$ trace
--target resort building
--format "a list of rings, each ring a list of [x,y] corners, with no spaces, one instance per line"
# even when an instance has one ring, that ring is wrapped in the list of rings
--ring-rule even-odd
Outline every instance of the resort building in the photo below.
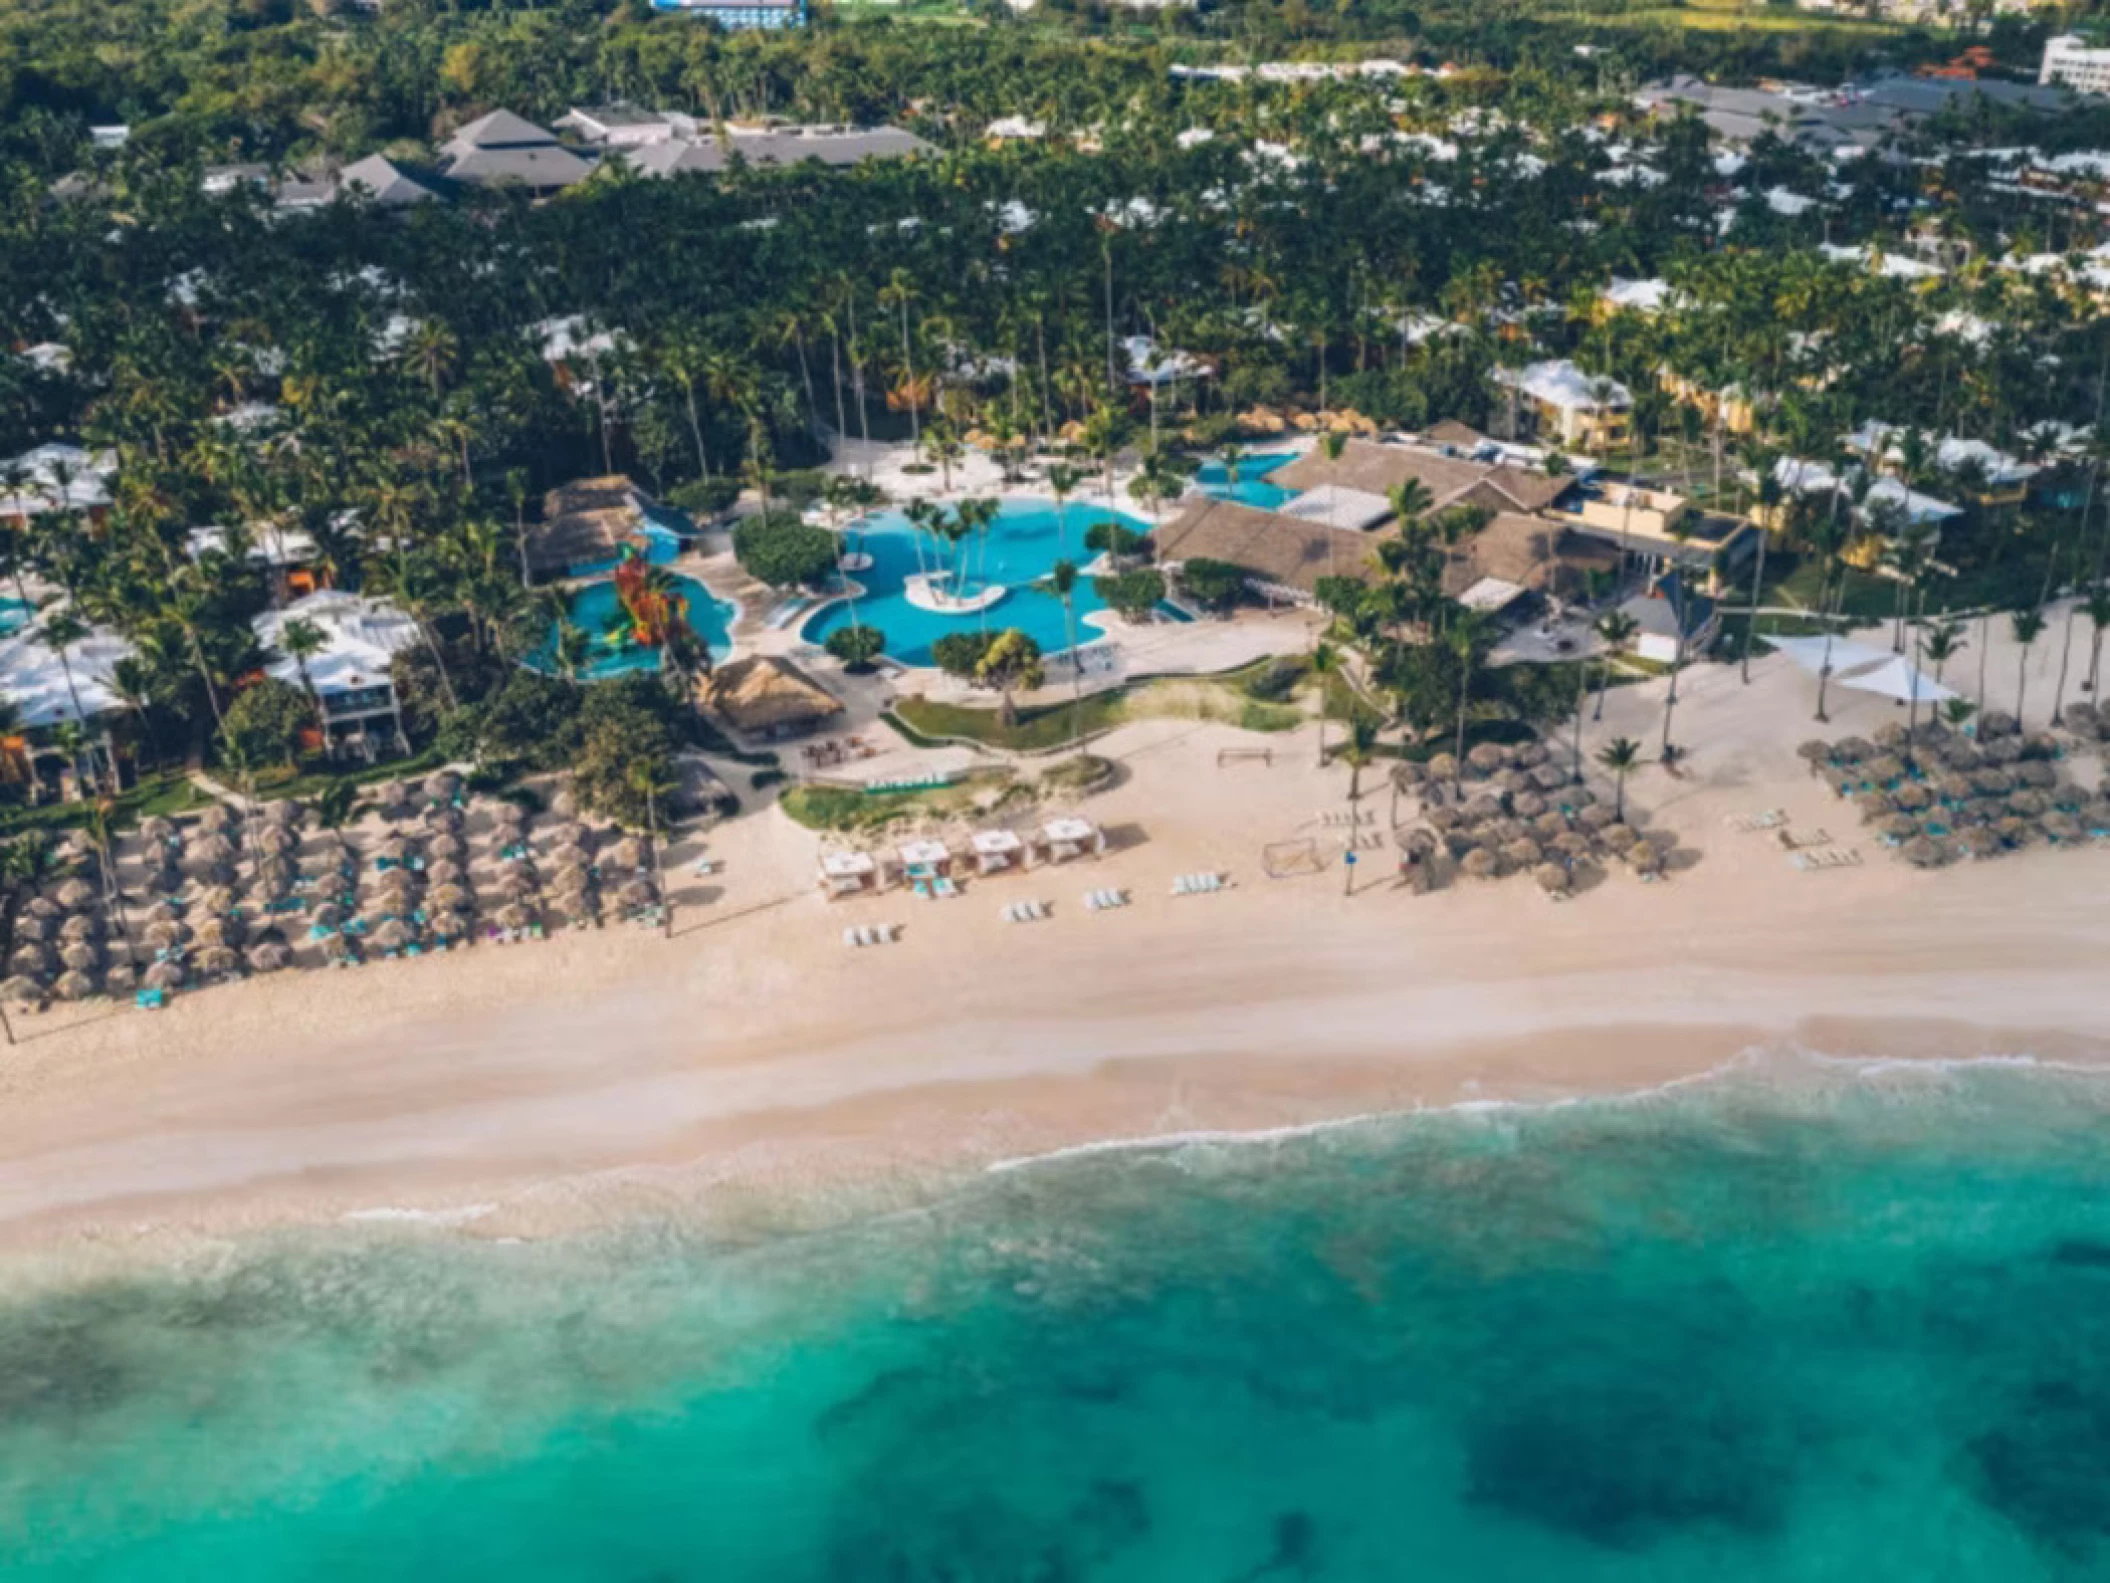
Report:
[[[1969,497],[1981,505],[2005,505],[2021,503],[2040,468],[1997,449],[1984,441],[1948,435],[1937,437],[1922,435],[1919,443],[1927,465],[1957,480]],[[1907,459],[1907,431],[1873,420],[1842,438],[1846,449],[1890,475],[1902,475]]]
[[[1545,600],[1563,602],[1589,598],[1593,582],[1615,577],[1621,560],[1618,552],[1600,541],[1544,518],[1503,513],[1452,549],[1442,577],[1442,592],[1473,610],[1514,619],[1528,614]]]
[[[1629,599],[1619,608],[1637,624],[1632,650],[1639,658],[1667,666],[1705,651],[1719,633],[1720,611],[1715,599],[1689,591],[1679,574],[1672,572],[1655,581],[1646,592]]]
[[[635,148],[672,140],[681,134],[677,121],[687,121],[693,132],[693,118],[673,116],[628,105],[614,105],[594,108],[574,107],[552,124],[557,130],[570,132],[586,143],[605,148]]]
[[[1534,513],[1547,507],[1573,481],[1510,465],[1475,460],[1424,447],[1350,439],[1336,463],[1315,450],[1267,474],[1269,484],[1301,494],[1337,487],[1388,502],[1390,492],[1411,482],[1419,485],[1430,496],[1430,514],[1461,506],[1475,506],[1494,512]],[[1482,437],[1458,425],[1449,437],[1480,442]]]
[[[0,463],[0,524],[26,528],[30,519],[51,512],[71,512],[84,516],[93,526],[101,526],[112,504],[111,488],[116,476],[116,457],[114,451],[92,452],[71,444],[47,443]]]
[[[1704,574],[1708,589],[1713,592],[1723,574],[1756,554],[1759,529],[1746,519],[1700,511],[1682,496],[1613,479],[1589,479],[1574,484],[1552,508],[1553,517],[1626,555],[1640,556],[1654,566],[1684,568],[1689,576]]]
[[[0,778],[28,784],[33,800],[51,793],[66,801],[81,796],[80,768],[54,741],[54,727],[69,723],[80,725],[92,740],[87,754],[115,767],[118,761],[110,726],[128,709],[114,683],[117,663],[137,656],[131,644],[117,633],[96,626],[61,650],[47,640],[41,616],[0,641],[0,698],[13,710],[13,733],[0,738]]]
[[[1527,434],[1569,449],[1601,454],[1624,447],[1630,439],[1631,392],[1614,380],[1593,378],[1574,363],[1563,359],[1535,363],[1518,370],[1496,369],[1493,375],[1496,384],[1513,389],[1519,397],[1522,438]]]
[[[416,180],[387,158],[376,153],[344,167],[336,174],[335,191],[338,196],[367,202],[381,209],[405,209],[436,200],[438,195],[433,189]]]
[[[313,564],[321,553],[315,539],[303,529],[270,522],[253,523],[243,537],[242,554],[247,563],[262,567],[270,574],[275,604],[312,594],[322,586],[323,579]],[[226,527],[206,526],[189,531],[185,548],[193,561],[201,561],[209,555],[229,555],[236,548]]]
[[[530,583],[560,577],[588,577],[612,571],[627,550],[661,566],[674,560],[695,537],[695,525],[685,514],[661,505],[623,474],[575,480],[545,494],[542,521],[528,524],[523,544],[524,571]]]
[[[773,741],[803,735],[826,726],[845,711],[842,702],[796,665],[777,656],[754,655],[716,668],[699,686],[702,705],[735,733],[750,740]]]
[[[323,741],[317,744],[331,755],[370,762],[409,750],[391,670],[394,657],[422,641],[416,621],[399,607],[380,599],[327,588],[255,617],[251,627],[268,657],[265,673],[290,685],[313,690],[322,722]],[[283,651],[286,626],[295,621],[307,622],[322,633],[324,648],[300,660]]]
[[[1208,496],[1190,497],[1174,517],[1152,532],[1160,564],[1176,588],[1182,564],[1203,559],[1231,565],[1244,572],[1251,592],[1270,604],[1311,605],[1320,578],[1332,575],[1365,575],[1374,536]]]
[[[2063,34],[2046,41],[2040,65],[2039,83],[2046,86],[2061,85],[2082,93],[2093,95],[2110,94],[2110,48],[2091,47],[2085,39],[2075,34]]]
[[[849,167],[874,159],[902,159],[932,152],[932,144],[900,128],[817,125],[723,123],[716,126],[691,122],[689,128],[675,136],[621,147],[624,164],[642,176],[661,177],[688,174],[719,174],[739,162],[755,168],[816,164],[829,167]]]
[[[439,150],[439,172],[449,180],[482,187],[518,187],[540,196],[554,193],[586,179],[596,167],[588,160],[560,143],[552,133],[505,109],[492,112],[460,128]]]

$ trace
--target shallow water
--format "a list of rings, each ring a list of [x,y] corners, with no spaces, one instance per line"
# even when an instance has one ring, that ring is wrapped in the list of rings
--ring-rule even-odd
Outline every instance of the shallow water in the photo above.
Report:
[[[931,1210],[790,1241],[730,1248],[669,1220],[561,1242],[514,1246],[398,1227],[280,1237],[198,1267],[0,1308],[0,1509],[7,1577],[276,1579],[332,1577],[702,1580],[1858,1579],[2072,1579],[2110,1576],[2110,1158],[2102,1144],[2110,1081],[2076,1074],[1993,1066],[1919,1072],[1754,1072],[1633,1102],[1457,1112],[1348,1126],[1281,1141],[1097,1153],[987,1176]]]

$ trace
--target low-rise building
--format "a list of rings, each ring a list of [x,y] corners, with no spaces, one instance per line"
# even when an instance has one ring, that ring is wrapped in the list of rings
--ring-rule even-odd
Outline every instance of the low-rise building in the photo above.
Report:
[[[659,504],[624,474],[577,480],[549,491],[544,499],[542,521],[528,524],[523,550],[524,570],[530,580],[590,576],[612,570],[628,549],[659,565],[673,561],[696,535],[695,525],[682,513]]]
[[[776,30],[803,26],[808,17],[804,0],[651,0],[656,11],[708,18],[727,30]]]
[[[0,464],[0,525],[26,527],[31,519],[53,512],[76,512],[98,528],[109,514],[116,473],[115,452],[91,452],[71,444],[47,442]]]
[[[1338,460],[1330,462],[1316,449],[1266,475],[1270,485],[1301,493],[1338,487],[1387,500],[1394,489],[1415,483],[1428,495],[1430,514],[1458,507],[1476,507],[1491,512],[1533,513],[1544,509],[1569,486],[1570,480],[1512,465],[1450,454],[1435,444],[1423,446],[1350,439]],[[1460,425],[1456,436],[1483,445],[1490,443]],[[1433,442],[1442,439],[1434,430],[1428,438]]]
[[[1674,571],[1655,580],[1645,592],[1628,599],[1620,610],[1636,623],[1632,650],[1639,658],[1669,666],[1707,650],[1720,630],[1720,609],[1714,598],[1688,589],[1683,578]]]
[[[2087,40],[2077,34],[2064,34],[2049,39],[2045,45],[2040,65],[2039,84],[2048,86],[2058,85],[2091,95],[2110,94],[2110,48],[2092,47]]]
[[[726,123],[716,126],[701,124],[678,136],[625,147],[622,156],[626,164],[641,175],[661,177],[685,174],[718,174],[738,162],[757,168],[788,166],[812,163],[830,167],[849,167],[869,160],[907,158],[932,152],[932,145],[914,134],[895,127]]]
[[[595,168],[592,162],[558,142],[554,134],[509,111],[496,110],[460,128],[440,149],[439,171],[447,180],[483,187],[518,187],[538,195],[554,193],[588,178]]]
[[[417,625],[410,615],[388,601],[336,590],[322,590],[255,617],[252,627],[258,642],[267,654],[266,673],[293,686],[312,687],[321,717],[324,749],[332,756],[370,761],[409,751],[391,671],[393,657],[421,641]],[[299,620],[320,631],[325,644],[318,652],[299,659],[285,651],[286,627]]]
[[[1614,379],[1593,377],[1573,362],[1563,359],[1533,363],[1521,369],[1497,369],[1493,376],[1496,383],[1514,389],[1520,399],[1523,427],[1543,439],[1551,439],[1567,449],[1601,454],[1624,447],[1630,441],[1632,394]]]
[[[1335,575],[1367,576],[1373,536],[1212,497],[1190,497],[1174,517],[1153,531],[1159,562],[1176,587],[1182,564],[1203,559],[1233,566],[1244,572],[1251,591],[1270,604],[1308,605],[1314,602],[1319,579]]]

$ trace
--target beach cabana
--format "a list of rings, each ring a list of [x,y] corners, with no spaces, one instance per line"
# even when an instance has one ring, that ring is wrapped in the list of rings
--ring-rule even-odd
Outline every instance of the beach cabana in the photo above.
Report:
[[[1104,855],[1105,841],[1103,832],[1088,820],[1072,816],[1053,819],[1044,824],[1036,839],[1037,852],[1042,861],[1059,864],[1090,856],[1095,858]]]
[[[1024,867],[1025,845],[1018,833],[1008,829],[994,829],[974,832],[969,840],[977,874],[987,876]]]
[[[819,861],[819,881],[822,892],[831,900],[880,891],[883,885],[877,862],[870,853],[858,851],[829,851],[822,854]]]
[[[897,850],[897,857],[903,873],[910,884],[925,884],[952,876],[953,854],[944,842],[926,838],[903,842]]]

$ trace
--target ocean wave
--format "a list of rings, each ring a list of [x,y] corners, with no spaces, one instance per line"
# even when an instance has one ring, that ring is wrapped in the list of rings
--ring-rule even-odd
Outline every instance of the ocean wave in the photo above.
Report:
[[[416,1224],[449,1227],[466,1224],[483,1218],[498,1211],[499,1205],[487,1202],[442,1209],[425,1209],[383,1205],[347,1211],[338,1218],[348,1223],[375,1223]]]

